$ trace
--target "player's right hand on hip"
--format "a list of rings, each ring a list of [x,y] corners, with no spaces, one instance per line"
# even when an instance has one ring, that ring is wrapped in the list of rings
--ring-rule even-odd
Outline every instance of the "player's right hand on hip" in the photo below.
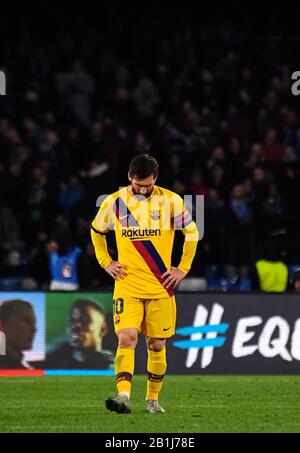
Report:
[[[105,268],[106,272],[110,275],[116,280],[118,281],[119,279],[123,280],[127,275],[126,271],[128,268],[129,267],[125,265],[120,263],[117,261],[113,261]]]

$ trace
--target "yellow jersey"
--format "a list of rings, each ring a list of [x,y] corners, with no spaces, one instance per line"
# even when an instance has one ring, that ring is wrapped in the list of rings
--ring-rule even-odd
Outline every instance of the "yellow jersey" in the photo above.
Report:
[[[189,270],[196,251],[198,239],[198,231],[189,211],[185,208],[183,199],[175,193],[155,185],[150,197],[132,194],[128,186],[121,189],[107,197],[101,205],[95,218],[92,223],[91,233],[96,255],[100,265],[105,269],[112,260],[107,250],[105,234],[111,229],[115,231],[119,262],[128,266],[127,275],[124,279],[115,282],[114,297],[131,296],[131,297],[156,299],[173,296],[173,289],[164,287],[161,275],[170,269],[173,244],[176,229],[182,230],[185,235],[185,239],[181,261],[178,267],[186,274]]]

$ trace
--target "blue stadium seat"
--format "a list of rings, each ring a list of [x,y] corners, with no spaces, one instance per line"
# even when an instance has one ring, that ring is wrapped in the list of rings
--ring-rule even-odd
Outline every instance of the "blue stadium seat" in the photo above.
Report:
[[[252,287],[251,289],[251,282],[250,278],[242,278],[240,281],[239,290],[242,291],[251,291]]]
[[[300,270],[300,264],[288,264],[289,279],[290,283],[293,283],[294,277],[295,272],[299,270]]]
[[[7,278],[0,278],[0,290],[9,291],[17,290],[21,289],[21,278],[15,277],[11,277]]]
[[[211,291],[238,291],[239,289],[239,284],[237,280],[236,279],[224,278],[212,278],[208,279],[208,290]]]
[[[213,265],[208,265],[205,270],[205,278],[208,279],[214,279],[218,278],[220,273],[219,266],[217,265],[211,264]]]
[[[230,291],[250,291],[251,289],[251,282],[249,278],[244,278],[240,280],[239,280],[235,278],[230,278],[222,277],[220,278],[214,278],[208,279],[208,290],[211,291],[225,291],[223,292]]]

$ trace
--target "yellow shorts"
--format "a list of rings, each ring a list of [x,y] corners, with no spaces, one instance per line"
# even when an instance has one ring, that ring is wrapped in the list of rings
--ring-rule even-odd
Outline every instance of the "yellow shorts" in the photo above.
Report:
[[[125,328],[136,328],[141,333],[149,337],[156,338],[168,338],[175,334],[176,316],[176,302],[174,296],[160,299],[143,299],[124,296],[126,297],[116,297],[113,302],[113,315],[115,332]]]

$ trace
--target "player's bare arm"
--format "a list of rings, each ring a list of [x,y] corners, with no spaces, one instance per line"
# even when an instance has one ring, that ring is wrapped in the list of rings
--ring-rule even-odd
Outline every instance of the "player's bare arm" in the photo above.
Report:
[[[119,279],[123,280],[127,275],[126,271],[128,268],[129,267],[124,264],[122,264],[117,261],[112,261],[105,269],[108,274],[111,275],[114,279],[118,281]]]
[[[177,268],[171,266],[170,270],[165,272],[166,273],[162,274],[162,278],[165,278],[163,285],[166,289],[167,288],[171,287],[176,288],[186,275],[184,272]]]

